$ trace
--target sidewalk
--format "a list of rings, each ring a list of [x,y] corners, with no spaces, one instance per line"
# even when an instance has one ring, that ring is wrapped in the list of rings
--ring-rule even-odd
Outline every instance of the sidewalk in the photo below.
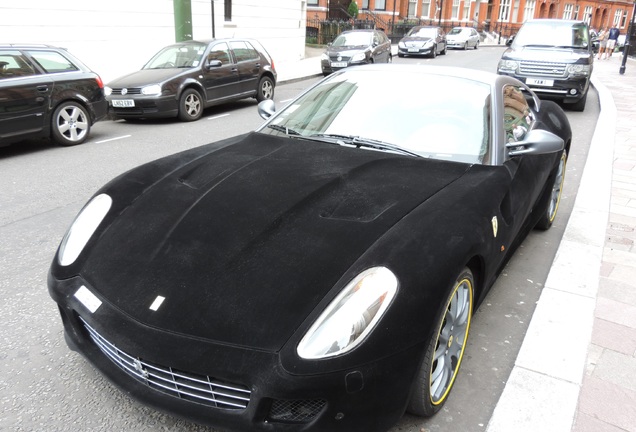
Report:
[[[636,61],[628,59],[624,76],[618,73],[623,54],[615,53],[609,60],[595,60],[592,82],[599,94],[601,110],[573,211],[513,370],[487,428],[487,432],[636,432],[636,77]],[[307,58],[293,63],[277,65],[279,83],[321,75],[319,51],[309,50]]]
[[[636,245],[636,98],[636,61],[628,59],[625,75],[618,74],[623,55],[615,54],[608,60],[595,61],[592,82],[599,94],[601,110],[572,214],[512,372],[488,426],[488,432],[636,432]]]

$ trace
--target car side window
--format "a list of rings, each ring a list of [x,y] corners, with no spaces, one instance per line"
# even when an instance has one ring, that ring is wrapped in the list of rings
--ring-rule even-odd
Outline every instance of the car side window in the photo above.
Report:
[[[213,46],[208,56],[208,61],[217,60],[221,61],[222,65],[226,65],[231,63],[228,44],[224,42]]]
[[[252,46],[248,44],[244,41],[231,41],[230,46],[235,56],[237,62],[247,61],[252,60],[256,60],[260,57],[258,53]]]
[[[514,142],[523,140],[529,130],[533,127],[534,121],[534,115],[530,108],[524,95],[520,88],[512,85],[505,85],[503,89],[504,121],[503,121],[507,142]]]
[[[76,66],[60,53],[53,51],[26,51],[47,73],[55,73],[75,71],[80,70]]]
[[[30,65],[19,51],[0,51],[0,80],[5,79],[35,75],[36,73],[32,66]]]

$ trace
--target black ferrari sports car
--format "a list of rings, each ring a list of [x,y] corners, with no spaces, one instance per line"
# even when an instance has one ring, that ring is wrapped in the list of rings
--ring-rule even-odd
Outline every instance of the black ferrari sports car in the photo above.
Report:
[[[548,229],[556,216],[572,134],[567,118],[556,103],[539,100],[524,84],[510,77],[464,69],[411,65],[371,65],[339,71],[317,83],[277,113],[271,100],[262,101],[258,111],[269,120],[255,132],[182,152],[135,168],[106,184],[85,205],[62,240],[49,272],[49,292],[60,308],[67,343],[128,394],[149,405],[192,420],[231,430],[296,431],[385,431],[406,412],[428,417],[442,408],[457,377],[469,333],[472,315],[515,249],[532,228]],[[432,86],[413,86],[414,82],[436,83]]]

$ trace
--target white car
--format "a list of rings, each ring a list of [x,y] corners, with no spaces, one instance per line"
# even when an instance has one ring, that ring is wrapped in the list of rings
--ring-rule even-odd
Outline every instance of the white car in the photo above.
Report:
[[[474,28],[464,27],[454,27],[447,35],[447,44],[448,48],[460,48],[465,50],[469,47],[474,47],[472,48],[477,49],[480,41],[480,37],[478,33]]]

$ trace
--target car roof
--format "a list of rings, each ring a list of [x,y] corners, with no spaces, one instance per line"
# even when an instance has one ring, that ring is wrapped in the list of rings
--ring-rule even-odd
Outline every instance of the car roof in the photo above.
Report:
[[[45,44],[21,43],[0,43],[0,48],[16,48],[20,49],[29,48],[36,48],[57,49],[65,49],[60,47]]]

